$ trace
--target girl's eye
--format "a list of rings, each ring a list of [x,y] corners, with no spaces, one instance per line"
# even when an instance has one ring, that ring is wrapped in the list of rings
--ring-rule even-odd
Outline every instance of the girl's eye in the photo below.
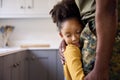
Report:
[[[71,37],[71,35],[69,34],[67,34],[66,37]]]
[[[80,31],[75,32],[78,34],[79,34],[82,32]]]

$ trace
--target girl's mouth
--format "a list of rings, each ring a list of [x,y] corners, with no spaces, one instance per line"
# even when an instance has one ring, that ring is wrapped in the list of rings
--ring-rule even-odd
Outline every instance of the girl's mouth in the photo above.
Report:
[[[80,43],[73,43],[73,45],[77,45],[75,46],[80,47]]]

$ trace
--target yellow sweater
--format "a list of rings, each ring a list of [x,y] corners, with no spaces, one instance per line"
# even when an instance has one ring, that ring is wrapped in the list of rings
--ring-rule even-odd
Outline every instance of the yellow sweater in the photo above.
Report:
[[[67,80],[83,80],[84,78],[84,73],[82,68],[82,64],[80,60],[81,60],[81,55],[80,50],[77,46],[70,44],[66,47],[66,49],[64,53],[65,60],[65,64],[63,65],[65,78]]]

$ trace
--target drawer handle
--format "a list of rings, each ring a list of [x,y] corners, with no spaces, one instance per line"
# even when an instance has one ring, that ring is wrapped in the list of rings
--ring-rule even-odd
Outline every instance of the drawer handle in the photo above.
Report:
[[[22,9],[25,9],[25,7],[23,6],[19,7]]]
[[[31,60],[35,60],[35,56],[32,56]]]
[[[33,7],[29,6],[27,7],[30,9]]]
[[[16,68],[17,66],[17,64],[13,64],[13,67]]]

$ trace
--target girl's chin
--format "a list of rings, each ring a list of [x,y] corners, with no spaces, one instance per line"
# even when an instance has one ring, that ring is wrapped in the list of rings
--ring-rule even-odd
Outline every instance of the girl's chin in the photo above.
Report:
[[[80,44],[74,44],[78,47],[80,47]]]

